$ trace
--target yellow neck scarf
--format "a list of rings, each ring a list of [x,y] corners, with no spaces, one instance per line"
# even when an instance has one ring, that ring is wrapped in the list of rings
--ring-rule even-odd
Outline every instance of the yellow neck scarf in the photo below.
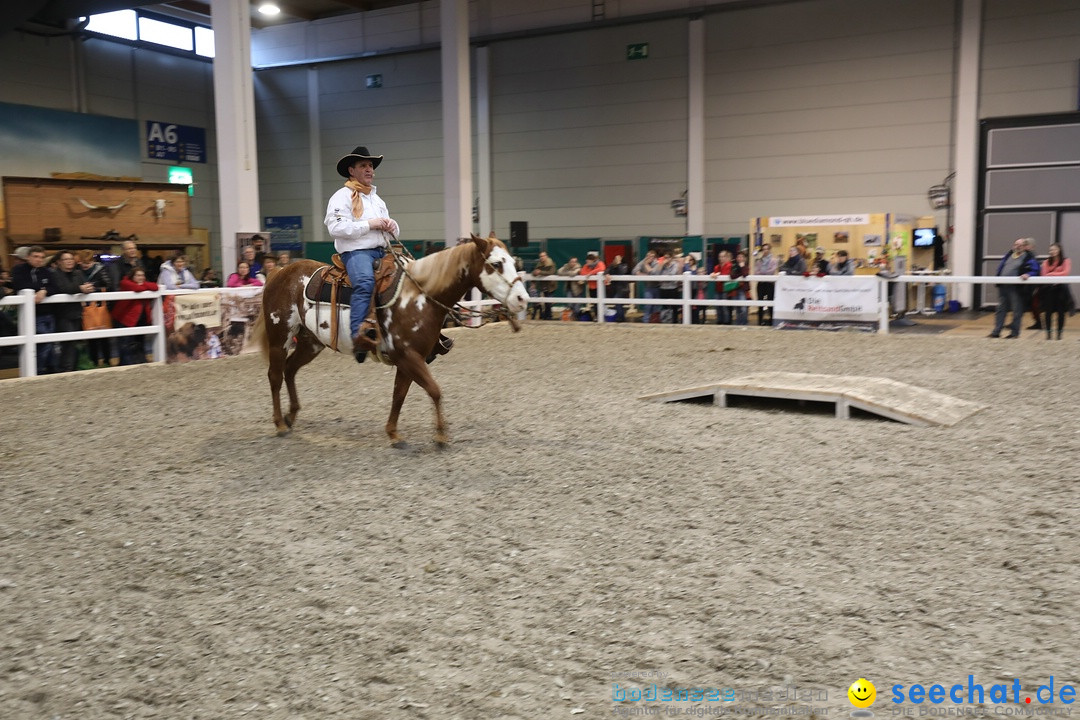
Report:
[[[362,216],[363,212],[363,204],[362,195],[368,195],[374,187],[370,185],[363,185],[354,179],[350,179],[344,183],[345,187],[349,188],[352,192],[351,198],[352,202],[352,213],[355,219],[359,220]]]

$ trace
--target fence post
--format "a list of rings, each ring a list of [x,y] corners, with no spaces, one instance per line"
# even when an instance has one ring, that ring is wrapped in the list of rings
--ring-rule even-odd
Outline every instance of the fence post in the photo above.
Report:
[[[158,362],[166,362],[165,350],[166,342],[163,307],[163,297],[160,290],[154,299],[152,309],[152,321],[158,331],[154,334],[153,349],[154,360]]]
[[[691,281],[691,275],[683,273],[682,278],[682,325],[691,325],[691,314],[690,301],[693,295]]]
[[[889,304],[888,281],[882,278],[878,277],[879,286],[878,290],[879,318],[879,334],[888,334],[889,330]]]
[[[597,322],[602,323],[605,321],[606,304],[606,288],[604,282],[605,275],[601,272],[591,276],[596,279],[596,295],[597,305],[596,310],[597,318]]]
[[[25,289],[18,292],[22,302],[18,316],[18,333],[26,338],[20,349],[20,377],[32,377],[37,375],[37,369],[36,359],[37,355],[36,320],[36,304],[34,300],[34,291],[30,289]]]

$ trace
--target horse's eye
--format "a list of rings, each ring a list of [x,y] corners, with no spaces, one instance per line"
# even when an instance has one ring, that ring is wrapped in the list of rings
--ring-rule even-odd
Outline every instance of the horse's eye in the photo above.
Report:
[[[492,265],[496,272],[500,272],[501,274],[503,264],[502,261],[497,261],[492,263]]]

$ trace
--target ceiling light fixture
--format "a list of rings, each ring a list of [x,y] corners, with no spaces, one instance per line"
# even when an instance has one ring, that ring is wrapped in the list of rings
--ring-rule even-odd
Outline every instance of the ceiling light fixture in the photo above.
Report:
[[[276,16],[281,12],[280,8],[275,4],[271,2],[266,2],[259,5],[258,10],[261,14],[268,16]]]

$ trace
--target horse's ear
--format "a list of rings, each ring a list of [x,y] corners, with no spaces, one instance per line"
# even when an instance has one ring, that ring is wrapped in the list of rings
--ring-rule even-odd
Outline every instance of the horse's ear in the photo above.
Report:
[[[498,239],[494,230],[490,230],[488,238],[491,239]]]
[[[489,240],[480,237],[475,234],[471,234],[471,238],[472,242],[476,245],[483,255],[486,257],[489,246]]]

